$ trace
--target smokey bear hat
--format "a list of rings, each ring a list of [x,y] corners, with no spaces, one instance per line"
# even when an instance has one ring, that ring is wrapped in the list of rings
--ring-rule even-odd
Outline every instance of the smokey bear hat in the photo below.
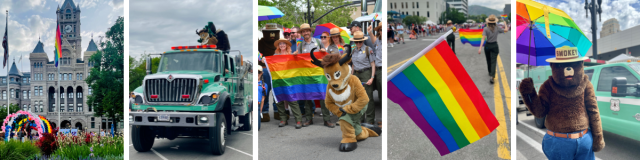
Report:
[[[562,46],[564,47],[556,48],[555,53],[556,56],[557,57],[553,58],[546,59],[546,62],[553,63],[567,63],[581,61],[588,59],[588,57],[580,57],[580,56],[576,47]]]

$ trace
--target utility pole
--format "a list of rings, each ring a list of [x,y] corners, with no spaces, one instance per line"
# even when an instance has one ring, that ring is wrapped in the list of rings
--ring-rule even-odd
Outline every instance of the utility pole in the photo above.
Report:
[[[592,15],[591,19],[592,39],[592,43],[593,51],[592,55],[595,60],[598,60],[597,55],[598,54],[597,49],[597,26],[596,17],[594,16],[598,15],[599,17],[599,21],[601,21],[601,16],[602,10],[601,6],[602,0],[597,0],[597,4],[596,5],[596,0],[592,0],[592,2],[588,3],[589,0],[585,0],[585,5],[586,15],[587,19],[589,14],[588,12],[591,11],[591,15]]]

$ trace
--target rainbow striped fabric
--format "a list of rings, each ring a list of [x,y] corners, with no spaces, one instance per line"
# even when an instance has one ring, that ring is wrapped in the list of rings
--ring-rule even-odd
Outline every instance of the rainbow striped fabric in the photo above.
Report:
[[[266,63],[271,75],[273,89],[276,101],[286,101],[309,100],[325,100],[326,90],[328,82],[324,74],[324,69],[311,63],[311,58],[309,53],[302,53],[304,54],[290,55],[277,55],[264,57]],[[314,52],[314,55],[320,59],[329,53],[325,52]]]
[[[299,46],[302,42],[303,41],[301,37],[300,39],[296,39],[296,46]]]
[[[504,14],[500,16],[503,18],[503,19],[508,17],[508,15],[506,14]]]
[[[338,44],[337,45],[340,55],[342,55],[344,51],[344,47],[342,45]]]
[[[60,56],[61,58],[61,51],[62,35],[61,35],[59,23],[57,25],[55,41],[55,49],[56,53],[54,53],[55,66],[58,67]]]
[[[463,44],[468,43],[475,47],[479,47],[481,42],[483,29],[459,29],[459,33],[460,39]]]
[[[390,75],[388,83],[388,98],[401,106],[404,110],[435,146],[441,155],[446,155],[470,144],[489,134],[500,125],[486,103],[478,89],[464,68],[445,41],[436,42],[435,47],[420,56],[416,55],[412,60]]]
[[[376,13],[371,22],[371,23],[375,23],[376,18],[377,20],[378,14]]]

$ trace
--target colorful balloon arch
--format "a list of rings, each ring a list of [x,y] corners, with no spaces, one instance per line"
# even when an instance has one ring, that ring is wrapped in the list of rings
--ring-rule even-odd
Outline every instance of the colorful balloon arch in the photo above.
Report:
[[[33,113],[29,111],[18,111],[18,112],[11,114],[5,118],[2,126],[2,130],[5,134],[5,138],[9,138],[9,136],[11,131],[18,131],[24,128],[29,128],[37,130],[39,136],[41,137],[43,133],[51,133],[52,129],[51,125],[48,120],[44,117]]]

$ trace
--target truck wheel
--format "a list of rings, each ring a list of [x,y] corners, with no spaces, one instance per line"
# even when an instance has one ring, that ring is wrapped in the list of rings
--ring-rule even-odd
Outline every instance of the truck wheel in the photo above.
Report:
[[[245,116],[240,116],[240,122],[243,123],[243,127],[240,129],[243,131],[250,131],[252,128],[252,115],[251,113],[253,112],[248,112],[250,113],[245,114]]]
[[[209,128],[209,139],[210,145],[212,149],[212,153],[215,155],[220,155],[224,154],[226,146],[225,141],[227,133],[227,126],[228,128],[224,114],[217,114],[216,126],[214,127]]]
[[[155,137],[156,136],[152,134],[152,132],[148,126],[141,126],[133,125],[131,135],[132,139],[134,148],[139,152],[145,152],[150,150],[153,145]]]
[[[537,118],[536,116],[535,120],[536,126],[537,127],[542,129],[543,128],[545,128],[545,121],[546,117],[541,118]]]

